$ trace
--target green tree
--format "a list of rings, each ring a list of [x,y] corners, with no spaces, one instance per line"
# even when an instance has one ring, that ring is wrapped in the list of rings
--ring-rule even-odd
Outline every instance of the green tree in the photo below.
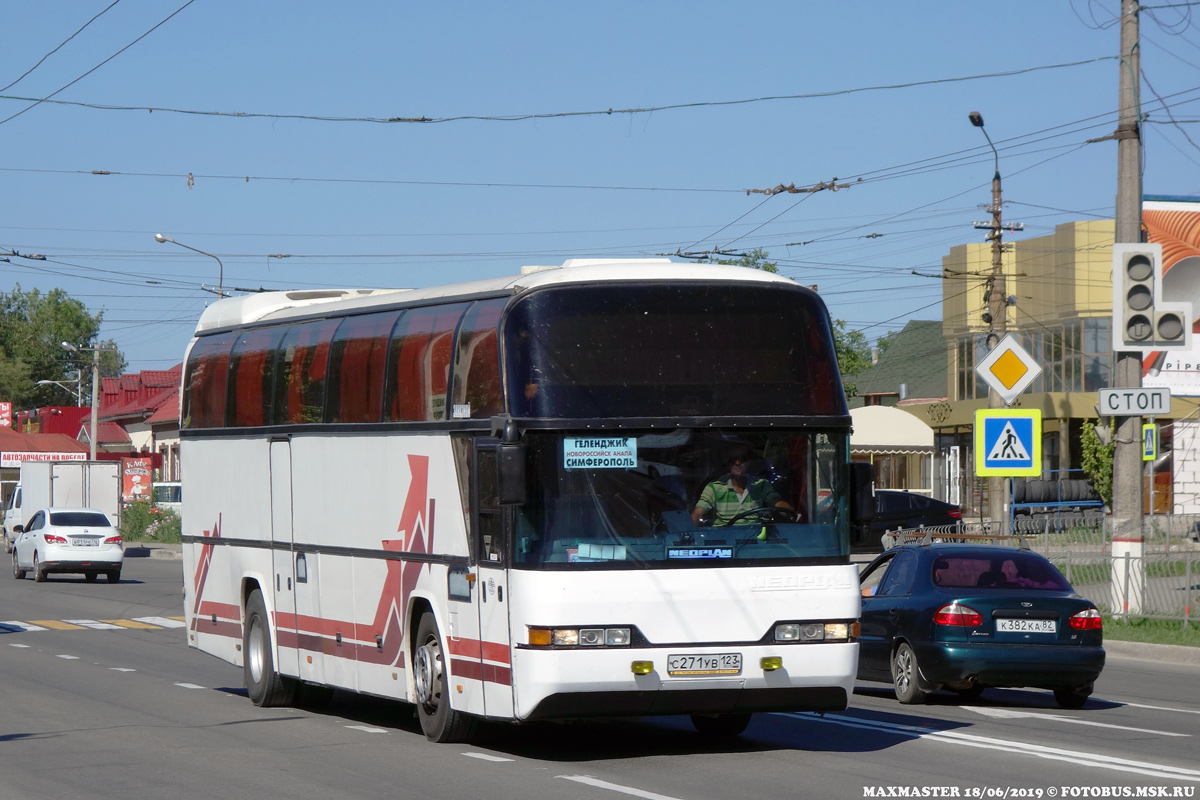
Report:
[[[855,377],[871,365],[871,347],[864,334],[856,330],[848,330],[844,321],[837,320],[833,322],[833,338],[845,395],[848,399],[857,395],[856,385],[848,379]],[[756,248],[736,259],[708,258],[702,259],[700,263],[712,263],[757,269],[778,274],[778,265],[770,261],[768,253],[762,248]]]
[[[17,285],[11,293],[0,293],[0,399],[12,401],[16,408],[64,404],[64,390],[55,386],[36,386],[38,380],[51,380],[69,384],[68,375],[81,368],[89,369],[92,362],[90,352],[77,353],[64,349],[60,343],[65,341],[80,347],[93,347],[99,344],[98,334],[103,314],[89,314],[83,303],[57,288],[43,294],[37,289],[26,292]],[[110,339],[101,351],[101,376],[116,377],[124,371],[127,361]],[[81,384],[85,404],[90,402],[90,381],[84,380]]]
[[[1097,424],[1084,420],[1081,430],[1081,466],[1092,482],[1094,487],[1106,505],[1112,506],[1112,481],[1115,446],[1110,440],[1108,444],[1102,443],[1096,431]]]

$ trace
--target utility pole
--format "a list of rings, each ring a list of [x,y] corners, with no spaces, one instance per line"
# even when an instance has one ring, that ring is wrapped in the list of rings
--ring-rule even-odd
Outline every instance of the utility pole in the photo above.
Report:
[[[1137,243],[1141,241],[1142,200],[1139,90],[1140,86],[1139,13],[1138,0],[1122,0],[1120,29],[1119,122],[1115,135],[1118,146],[1118,179],[1115,212],[1115,243]],[[1117,417],[1114,440],[1112,531],[1112,555],[1118,557],[1127,554],[1134,560],[1131,565],[1141,575],[1144,550],[1143,519],[1143,464],[1141,458],[1141,416]],[[1142,354],[1138,352],[1115,352],[1114,388],[1139,388],[1142,380]],[[1144,581],[1131,579],[1132,586],[1125,587],[1130,611],[1140,610],[1141,592],[1132,590],[1144,585]]]
[[[990,228],[987,238],[992,244],[992,271],[987,282],[987,314],[985,321],[989,326],[987,345],[989,351],[994,349],[1007,333],[1007,316],[1008,298],[1003,263],[1002,189],[997,150],[988,135],[980,112],[972,111],[969,115],[970,122],[983,132],[994,154],[995,168],[992,184],[991,223],[975,222],[975,228]],[[1009,503],[1009,477],[992,477],[988,479],[990,515],[1002,535],[1011,534],[1011,525]],[[1000,409],[1007,405],[995,389],[989,389],[989,408]],[[1015,225],[1010,225],[1010,229],[1021,229]]]

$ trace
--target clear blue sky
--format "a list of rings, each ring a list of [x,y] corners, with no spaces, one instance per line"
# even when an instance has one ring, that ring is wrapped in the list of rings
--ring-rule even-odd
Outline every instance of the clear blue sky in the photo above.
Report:
[[[105,316],[102,336],[116,340],[135,371],[177,364],[218,275],[216,261],[152,239],[159,232],[222,258],[225,288],[413,287],[512,274],[524,263],[556,263],[573,256],[648,256],[685,250],[765,248],[789,276],[818,287],[834,316],[873,339],[916,318],[940,318],[941,281],[934,276],[951,245],[984,240],[971,221],[986,219],[994,157],[967,113],[979,110],[999,151],[1007,219],[1027,224],[1021,238],[1045,234],[1062,222],[1112,216],[1116,182],[1116,144],[1084,144],[1116,128],[1119,0],[1013,0],[993,3],[937,2],[566,3],[258,2],[195,0],[131,46],[187,0],[64,1],[6,0],[0,4],[0,87],[14,81],[101,11],[102,15],[0,96],[0,244],[0,250],[48,256],[0,263],[0,286],[65,290]],[[1146,194],[1200,194],[1200,6],[1168,7],[1167,0],[1141,16]],[[792,183],[805,187],[836,177],[851,189],[767,198],[745,190]],[[471,118],[434,123],[364,121],[395,118]],[[79,78],[48,102],[20,111]]]

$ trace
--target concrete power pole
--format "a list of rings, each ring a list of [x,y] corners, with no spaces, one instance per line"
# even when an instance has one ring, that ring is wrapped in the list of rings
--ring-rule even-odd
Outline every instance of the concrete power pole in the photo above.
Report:
[[[1119,89],[1119,123],[1115,136],[1118,142],[1118,180],[1115,213],[1115,243],[1141,242],[1142,199],[1139,86],[1140,70],[1138,0],[1121,0]],[[1140,575],[1144,550],[1143,521],[1143,464],[1141,458],[1141,417],[1117,417],[1114,440],[1112,531],[1113,535],[1112,555],[1116,558],[1128,553]],[[1142,385],[1142,354],[1137,352],[1116,352],[1112,386],[1122,388],[1136,388]],[[1131,611],[1140,611],[1142,580],[1133,578],[1131,569],[1130,586],[1124,587]]]
[[[980,112],[974,111],[969,114],[970,122],[983,132],[995,155],[995,168],[992,184],[991,223],[976,223],[976,227],[988,227],[990,231],[987,237],[992,242],[992,271],[987,283],[987,301],[989,332],[987,338],[987,348],[992,351],[1006,334],[1008,298],[1003,263],[1002,185],[997,152],[988,135]],[[988,481],[990,516],[995,527],[1003,534],[1011,533],[1009,510],[1009,479],[1004,477],[990,477]],[[1004,408],[1006,403],[995,389],[989,389],[989,408],[996,409]]]

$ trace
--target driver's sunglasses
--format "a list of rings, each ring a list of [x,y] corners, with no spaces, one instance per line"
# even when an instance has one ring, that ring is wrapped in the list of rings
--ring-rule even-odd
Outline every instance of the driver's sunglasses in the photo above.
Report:
[[[747,463],[749,460],[749,458],[744,456],[735,456],[730,459],[729,463],[734,465],[739,464]]]

